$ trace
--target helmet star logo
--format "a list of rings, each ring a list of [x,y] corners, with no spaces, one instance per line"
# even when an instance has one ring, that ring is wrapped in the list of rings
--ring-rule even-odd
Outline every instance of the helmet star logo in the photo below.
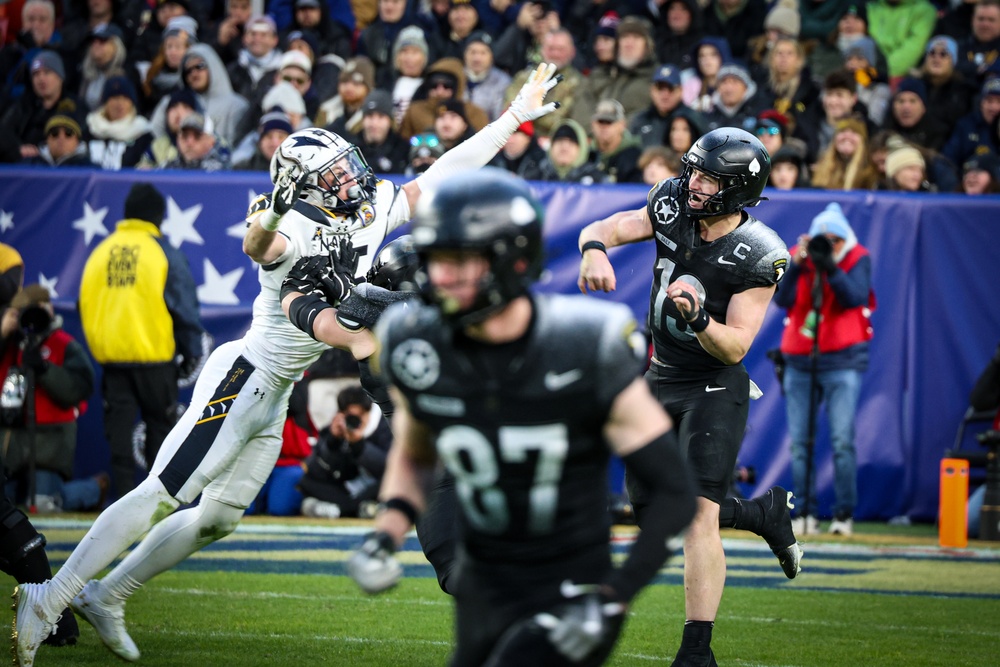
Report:
[[[760,164],[756,157],[748,164],[748,169],[751,175],[755,176],[759,173],[761,169]]]

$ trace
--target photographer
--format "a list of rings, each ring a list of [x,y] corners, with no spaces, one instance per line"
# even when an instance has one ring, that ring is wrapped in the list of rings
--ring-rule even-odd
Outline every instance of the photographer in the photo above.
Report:
[[[303,494],[302,513],[307,516],[326,518],[351,517],[358,516],[361,503],[376,499],[391,442],[391,434],[388,423],[379,412],[372,413],[372,400],[359,384],[343,389],[338,396],[338,410],[329,427],[322,431],[313,452],[304,464],[305,471],[298,487]]]
[[[31,456],[34,451],[36,503],[41,511],[98,509],[107,486],[106,479],[72,480],[76,440],[76,421],[94,387],[94,370],[82,346],[61,328],[61,318],[55,316],[47,289],[39,285],[29,285],[15,295],[9,308],[4,312],[0,328],[2,356],[0,361],[3,383],[0,437],[5,444],[4,462],[8,479],[7,496],[22,502],[27,499],[31,470]],[[30,383],[34,385],[34,415],[28,415],[29,400],[26,392]]]
[[[815,439],[816,416],[821,402],[825,401],[833,450],[835,501],[830,533],[850,535],[853,529],[853,512],[856,502],[856,456],[854,442],[854,422],[863,372],[867,369],[869,342],[873,334],[869,319],[875,307],[875,298],[871,286],[871,263],[868,250],[861,245],[838,204],[832,203],[813,220],[808,234],[800,237],[796,247],[790,248],[791,260],[787,273],[779,285],[774,302],[789,310],[780,348],[785,361],[783,384],[791,442],[794,491],[800,513],[803,499],[807,499],[808,513],[793,520],[795,534],[816,534],[818,530],[815,476],[810,468],[810,448]]]

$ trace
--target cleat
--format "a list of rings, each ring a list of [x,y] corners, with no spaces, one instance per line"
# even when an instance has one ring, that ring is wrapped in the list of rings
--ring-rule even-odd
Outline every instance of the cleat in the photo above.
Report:
[[[107,648],[123,660],[134,662],[139,659],[140,653],[136,645],[126,630],[124,619],[124,604],[106,604],[98,600],[98,590],[101,584],[98,580],[90,580],[69,605],[74,611],[92,625]]]
[[[21,584],[16,587],[12,596],[14,615],[11,638],[11,649],[14,665],[21,667],[33,667],[35,655],[42,642],[55,632],[57,619],[50,621],[45,618],[41,602],[46,584]]]
[[[797,541],[792,528],[792,521],[789,510],[793,508],[792,499],[792,493],[779,486],[774,486],[756,500],[764,506],[765,510],[764,524],[760,534],[767,542],[772,551],[776,556],[786,577],[793,580],[801,570],[802,549]]]
[[[835,518],[828,529],[830,534],[845,536],[851,536],[853,533],[853,519],[849,518],[843,519],[837,519]]]
[[[708,659],[696,660],[693,657],[677,655],[671,664],[671,667],[719,667],[713,652],[710,649]]]
[[[44,640],[45,645],[58,647],[71,646],[75,645],[79,637],[79,629],[76,618],[69,609],[65,609],[57,622],[55,632]]]

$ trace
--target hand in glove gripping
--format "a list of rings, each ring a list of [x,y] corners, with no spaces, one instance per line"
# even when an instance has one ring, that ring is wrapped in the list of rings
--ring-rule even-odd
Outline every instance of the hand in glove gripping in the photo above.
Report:
[[[280,169],[275,181],[274,188],[272,192],[270,206],[260,218],[260,224],[265,230],[273,232],[277,230],[281,218],[291,210],[300,197],[307,182],[308,174],[296,165]]]
[[[534,618],[538,625],[548,630],[548,640],[560,653],[573,662],[580,662],[594,651],[609,642],[613,643],[624,619],[625,605],[611,601],[602,593],[598,585],[576,585],[567,580],[561,584],[561,593],[568,600],[554,613],[539,613]]]
[[[352,275],[338,270],[335,262],[331,267],[331,258],[329,254],[301,257],[288,273],[283,281],[281,289],[281,297],[282,301],[290,292],[298,292],[305,295],[314,294],[322,297],[330,305],[335,307],[347,295],[354,284]]]
[[[402,569],[398,561],[394,558],[395,544],[390,535],[384,532],[373,532],[366,536],[361,548],[354,553],[347,561],[346,568],[349,575],[367,594],[377,594],[389,589],[398,583],[402,575]]]
[[[562,75],[555,75],[556,65],[549,63],[541,63],[532,72],[509,108],[520,123],[535,120],[555,110],[561,105],[557,102],[544,103],[544,99],[548,92],[563,79]]]

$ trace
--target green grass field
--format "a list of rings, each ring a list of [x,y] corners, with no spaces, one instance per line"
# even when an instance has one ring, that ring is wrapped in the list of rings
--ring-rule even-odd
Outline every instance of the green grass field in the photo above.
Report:
[[[152,667],[231,667],[332,665],[385,667],[445,665],[450,651],[452,608],[412,539],[402,556],[408,575],[397,589],[376,598],[365,597],[343,574],[343,560],[366,529],[364,522],[327,524],[250,518],[235,533],[149,583],[128,602],[127,615],[130,631],[143,654],[140,664]],[[939,550],[932,526],[896,528],[873,524],[860,526],[859,535],[849,539],[815,538],[805,544],[804,572],[794,581],[786,580],[763,542],[731,531],[725,534],[729,563],[728,583],[712,644],[720,665],[783,667],[882,665],[1000,665],[1000,544],[973,543],[965,550]],[[625,632],[609,665],[667,665],[677,647],[683,618],[681,558],[677,556],[633,605]],[[78,645],[59,649],[42,646],[36,666],[99,666],[120,664],[85,623]],[[49,556],[59,565],[83,535],[84,521],[39,519],[37,523],[49,539]],[[8,607],[0,619],[9,625],[12,615]]]

